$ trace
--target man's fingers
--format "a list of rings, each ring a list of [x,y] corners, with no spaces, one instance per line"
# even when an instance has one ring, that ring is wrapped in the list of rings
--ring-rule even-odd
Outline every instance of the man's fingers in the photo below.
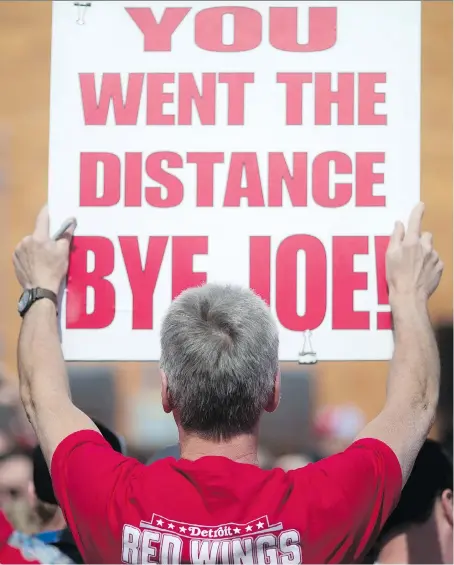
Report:
[[[412,211],[410,215],[408,226],[406,234],[406,238],[412,239],[419,238],[421,234],[421,226],[425,208],[424,204],[421,201]]]
[[[435,251],[432,251],[430,258],[432,264],[436,265],[440,260],[439,254]]]
[[[432,249],[433,245],[433,238],[432,234],[428,232],[424,232],[423,234],[422,232],[421,238],[420,240],[422,245],[427,249]]]
[[[67,233],[72,237],[77,227],[77,222],[76,218],[72,217],[71,219],[70,217],[71,223],[71,224],[67,230],[66,229],[66,233]]]
[[[57,232],[56,232],[53,237],[54,240],[58,240],[64,237],[66,239],[71,239],[75,230],[77,226],[76,218],[72,217],[65,220]]]
[[[405,229],[403,224],[399,221],[398,220],[395,224],[394,229],[390,238],[390,246],[393,246],[398,244],[401,243],[405,235]]]
[[[43,241],[49,239],[49,218],[48,207],[49,206],[45,205],[38,214],[33,235],[34,238]]]
[[[73,235],[77,225],[75,218],[70,218],[62,224],[61,230],[64,230],[62,234],[58,238],[57,244],[61,247],[65,248],[65,250],[70,247]]]

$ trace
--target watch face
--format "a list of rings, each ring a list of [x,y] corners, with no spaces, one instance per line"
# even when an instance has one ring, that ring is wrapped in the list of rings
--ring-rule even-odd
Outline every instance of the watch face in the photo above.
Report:
[[[29,290],[25,290],[19,300],[18,307],[19,314],[20,313],[24,312],[24,311],[28,305],[30,298],[31,295]]]

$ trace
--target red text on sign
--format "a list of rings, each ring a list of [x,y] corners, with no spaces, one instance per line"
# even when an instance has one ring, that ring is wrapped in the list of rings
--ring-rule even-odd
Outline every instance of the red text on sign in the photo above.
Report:
[[[217,125],[216,110],[222,89],[226,89],[226,105],[227,125],[244,125],[247,86],[254,83],[254,73],[238,72],[226,73],[202,73],[198,78],[191,73],[131,73],[123,77],[118,73],[102,73],[97,93],[95,73],[80,73],[79,78],[85,125],[106,125],[111,107],[116,125],[137,125],[140,105],[145,104],[145,124],[151,126],[193,125],[198,122],[202,125]],[[386,84],[386,73],[278,73],[276,81],[285,85],[286,125],[304,125],[303,110],[306,106],[304,94],[309,87],[313,89],[314,108],[310,109],[316,125],[387,125],[387,116],[378,112],[376,105],[386,101],[386,94],[376,89]],[[333,119],[333,109],[337,109],[337,118]],[[332,85],[337,79],[337,89]]]
[[[254,73],[202,73],[199,82],[192,73],[128,73],[124,90],[122,86],[122,76],[118,73],[105,73],[101,75],[99,95],[96,90],[95,73],[81,73],[79,77],[85,125],[106,125],[111,107],[116,125],[137,125],[140,106],[143,98],[146,105],[145,120],[146,125],[154,126],[191,125],[196,123],[195,115],[202,125],[216,125],[216,104],[219,105],[220,89],[226,89],[226,105],[227,125],[245,125],[245,102],[247,84],[254,84]],[[174,92],[168,92],[168,85],[174,85]]]
[[[387,125],[387,115],[377,113],[376,104],[386,102],[386,97],[384,92],[377,91],[377,86],[386,84],[386,73],[277,73],[277,82],[285,85],[286,115],[286,125],[304,125],[303,110],[307,104],[304,95],[311,88],[313,92],[314,107],[310,109],[310,115],[315,117],[313,123],[318,126],[343,125]],[[337,109],[337,119],[333,119],[333,109]],[[337,88],[333,87],[334,78],[337,78]]]
[[[338,151],[330,151],[317,155],[310,160],[307,153],[294,153],[290,160],[282,153],[269,153],[267,171],[260,171],[257,153],[233,153],[229,156],[221,152],[211,153],[188,152],[184,158],[177,153],[163,151],[145,156],[141,153],[126,153],[123,164],[117,155],[110,153],[82,153],[80,157],[80,207],[114,206],[139,207],[145,205],[161,208],[169,208],[179,206],[185,198],[193,198],[197,207],[214,207],[214,170],[216,166],[228,166],[226,186],[217,188],[223,193],[222,207],[282,207],[287,198],[293,207],[305,207],[313,203],[324,208],[339,208],[353,201],[356,207],[374,207],[386,205],[386,197],[375,193],[376,185],[384,184],[384,173],[376,171],[376,165],[385,164],[385,154],[381,152],[358,152],[353,157]],[[193,181],[184,186],[175,171],[189,165],[194,171]]]
[[[275,262],[275,295],[273,299],[278,320],[284,328],[295,331],[313,330],[320,326],[325,319],[328,299],[327,292],[328,260],[324,246],[318,238],[310,235],[294,235],[283,240],[277,250]],[[371,326],[369,311],[355,311],[354,306],[354,292],[368,290],[368,277],[366,272],[358,272],[354,270],[354,256],[370,254],[368,236],[333,236],[332,241],[332,251],[331,270],[333,274],[332,289],[332,316],[331,325],[334,330],[368,330]],[[252,236],[250,240],[250,285],[267,303],[271,304],[271,267],[272,257],[270,236]],[[375,257],[378,291],[378,305],[388,305],[384,265],[388,237],[375,237]],[[391,317],[389,312],[378,312],[377,317],[377,330],[391,329]],[[300,251],[304,253],[306,261],[305,281],[299,280],[297,274],[297,262]],[[304,288],[306,309],[303,314],[298,312],[297,301],[301,287]]]
[[[302,9],[291,7],[270,7],[269,12],[269,24],[266,29],[263,23],[262,15],[251,7],[241,6],[219,6],[200,10],[194,17],[194,42],[200,49],[215,52],[244,52],[258,48],[264,40],[277,50],[296,52],[311,52],[330,49],[336,42],[337,36],[337,9],[329,7],[310,7],[306,20]],[[143,51],[171,51],[173,47],[173,37],[180,25],[186,20],[191,8],[174,7],[176,8],[166,8],[158,20],[151,8],[126,8],[127,12],[143,34],[144,40]],[[233,29],[233,41],[225,41],[224,34],[227,17]],[[308,42],[299,42],[298,38],[300,26],[308,27]]]
[[[137,236],[124,236],[118,238],[123,262],[127,272],[133,300],[132,305],[133,311],[131,323],[133,329],[153,329],[153,298],[159,274],[167,247],[171,247],[172,261],[172,299],[188,288],[206,283],[206,273],[193,272],[193,259],[195,255],[206,255],[208,251],[208,238],[204,236],[174,236],[170,238],[166,236],[150,236],[145,261],[141,258]],[[98,329],[107,327],[114,321],[116,305],[116,294],[114,286],[107,278],[113,273],[115,266],[115,253],[112,241],[107,237],[75,237],[68,276],[67,318],[66,323],[68,329]],[[94,307],[90,314],[87,310],[87,291],[89,287],[94,290]],[[94,270],[88,271],[88,253],[94,254]]]
[[[250,286],[269,304],[273,301],[279,322],[285,328],[296,332],[319,327],[326,318],[328,300],[327,289],[328,272],[333,272],[332,297],[332,326],[334,330],[366,330],[371,327],[370,312],[354,310],[354,291],[368,290],[368,274],[354,271],[354,256],[375,253],[379,304],[387,304],[386,284],[384,276],[384,256],[388,238],[375,237],[373,250],[369,249],[368,236],[334,236],[332,242],[332,258],[328,259],[323,243],[314,236],[303,234],[288,237],[281,242],[274,257],[271,252],[271,238],[267,236],[254,236],[250,238]],[[99,329],[109,327],[114,322],[116,307],[116,289],[109,278],[122,260],[127,273],[132,299],[131,327],[135,330],[154,329],[153,304],[156,287],[167,248],[171,251],[172,276],[170,297],[175,298],[185,289],[206,283],[207,273],[194,272],[193,265],[194,256],[208,254],[208,236],[181,236],[177,237],[157,236],[150,237],[145,258],[141,257],[137,236],[119,236],[119,251],[116,256],[114,243],[106,237],[75,237],[69,272],[66,323],[67,329]],[[391,329],[390,312],[379,312],[377,316],[377,329]],[[301,251],[305,255],[306,265],[304,281],[297,276],[298,255]],[[304,288],[306,308],[304,314],[298,311],[298,295]],[[89,313],[87,306],[87,294],[90,287],[94,296],[93,307]],[[94,255],[94,269],[88,270],[88,254]],[[275,272],[275,284],[271,285],[271,272]],[[276,288],[275,297],[271,296],[271,287]],[[271,261],[275,262],[275,269],[271,269]]]

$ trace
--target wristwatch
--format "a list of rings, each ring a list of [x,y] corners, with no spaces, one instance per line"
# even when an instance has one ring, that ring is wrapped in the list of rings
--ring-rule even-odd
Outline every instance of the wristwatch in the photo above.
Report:
[[[18,305],[18,311],[21,317],[23,317],[34,303],[39,300],[44,299],[49,299],[54,303],[57,308],[58,304],[58,299],[56,294],[52,291],[38,287],[37,288],[29,289],[24,290],[19,300]]]

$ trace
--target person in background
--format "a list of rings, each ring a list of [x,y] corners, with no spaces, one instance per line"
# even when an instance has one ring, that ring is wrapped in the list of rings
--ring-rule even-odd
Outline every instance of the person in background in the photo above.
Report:
[[[16,377],[9,374],[6,367],[4,363],[0,362],[0,406],[15,406],[19,404],[20,400],[20,396],[19,391],[17,385],[17,381]],[[0,425],[2,427],[3,421],[0,415]]]
[[[452,461],[437,441],[427,440],[418,455],[408,481],[402,492],[400,501],[383,528],[374,551],[376,562],[382,564],[419,564],[423,563],[442,564],[453,564],[453,468]]]
[[[161,326],[161,368],[163,409],[173,415],[178,428],[181,459],[166,458],[148,466],[115,452],[102,436],[96,424],[72,403],[59,333],[57,311],[59,290],[68,270],[70,243],[76,222],[57,240],[51,238],[47,208],[40,212],[33,235],[25,238],[16,249],[13,257],[17,278],[24,290],[17,306],[23,319],[18,345],[18,362],[21,398],[51,471],[55,492],[85,563],[159,563],[224,562],[359,563],[394,508],[435,417],[439,390],[439,355],[428,311],[428,300],[440,283],[443,265],[433,247],[431,234],[420,232],[424,207],[421,203],[411,213],[407,230],[397,221],[386,255],[387,284],[394,323],[395,346],[389,369],[386,403],[377,417],[369,422],[345,451],[295,471],[259,469],[257,453],[259,424],[263,412],[276,410],[280,399],[279,338],[277,325],[267,305],[250,289],[212,283],[186,290],[171,303]]]
[[[5,457],[8,453],[12,452],[15,446],[14,441],[11,435],[8,430],[2,429],[0,427],[0,458]]]
[[[69,558],[54,547],[50,546],[35,538],[22,532],[17,531],[8,520],[4,512],[0,511],[0,562],[2,565],[29,564],[68,564],[73,562]]]
[[[277,458],[273,467],[282,469],[284,471],[291,471],[299,469],[305,467],[312,462],[311,458],[303,454],[294,454],[288,454]]]
[[[20,402],[18,387],[14,387],[4,375],[5,369],[0,365],[0,458],[5,456],[14,450],[18,443],[14,435],[14,423]],[[24,412],[23,407],[20,411]]]
[[[36,437],[20,400],[19,389],[17,385],[17,378],[10,376],[6,377],[6,370],[0,363],[0,429],[2,436],[0,439],[0,453],[2,454],[16,447],[27,448],[32,448],[36,441]],[[9,445],[8,449],[4,444],[5,438]]]
[[[316,438],[316,451],[317,459],[322,459],[343,451],[347,448],[358,434],[365,427],[366,421],[364,414],[356,405],[322,406],[315,415],[314,422],[314,434]]]
[[[439,438],[444,448],[453,457],[453,324],[441,324],[437,329],[436,334],[440,355],[441,368],[440,389],[440,399],[437,422],[439,429]]]
[[[157,461],[170,457],[174,458],[176,460],[180,459],[180,448],[178,444],[174,445],[168,446],[158,450],[149,458],[146,464],[149,465]]]
[[[55,496],[49,471],[42,451],[39,445],[33,449],[33,480],[29,486],[29,502],[38,519],[37,533],[35,537],[46,544],[52,545],[71,559],[75,563],[84,563],[72,535],[67,526],[66,521]],[[108,428],[98,421],[93,419],[102,435],[116,453],[125,453],[124,443],[121,438]]]
[[[257,449],[257,459],[258,465],[261,469],[270,470],[274,468],[274,464],[275,458],[271,451],[262,445],[259,445]]]
[[[36,533],[38,526],[38,520],[34,511],[25,497],[12,500],[6,504],[3,510],[7,518],[15,530],[19,531],[26,534],[32,535]]]
[[[32,463],[30,449],[13,448],[12,450],[0,456],[0,508],[2,508],[19,498],[27,498],[28,486],[32,476]]]

